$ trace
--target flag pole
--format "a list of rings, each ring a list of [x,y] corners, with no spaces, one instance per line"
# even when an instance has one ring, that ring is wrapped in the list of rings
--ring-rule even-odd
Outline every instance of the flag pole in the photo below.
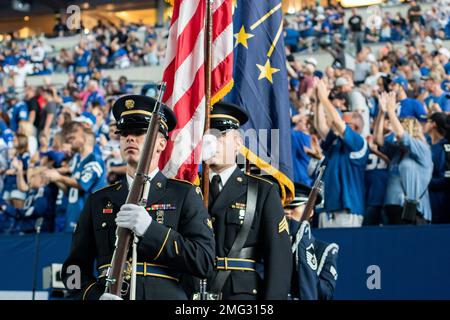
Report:
[[[211,103],[211,84],[212,62],[212,8],[211,8],[213,0],[206,0],[206,25],[205,32],[206,30],[205,45],[205,104],[206,102],[205,111],[205,121],[204,132],[208,131],[210,127],[210,113],[212,108]],[[202,163],[202,184],[204,200],[205,207],[208,208],[209,192],[209,166],[204,160]]]

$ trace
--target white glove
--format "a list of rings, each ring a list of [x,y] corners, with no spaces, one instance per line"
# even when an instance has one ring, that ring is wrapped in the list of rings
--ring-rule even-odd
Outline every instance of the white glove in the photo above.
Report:
[[[108,293],[104,293],[100,296],[99,300],[123,300],[122,298],[116,295]]]
[[[115,220],[116,224],[120,227],[129,229],[133,231],[137,236],[142,236],[146,231],[150,225],[152,221],[152,217],[148,213],[145,208],[134,204],[124,204],[120,209]]]
[[[202,155],[202,159],[203,161],[207,161],[209,160],[216,154],[217,150],[217,137],[211,134],[206,134],[203,136]]]

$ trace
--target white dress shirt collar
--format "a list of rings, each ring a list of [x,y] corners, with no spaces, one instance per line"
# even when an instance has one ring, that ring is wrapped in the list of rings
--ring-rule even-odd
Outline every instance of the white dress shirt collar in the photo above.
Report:
[[[216,175],[220,175],[221,181],[221,186],[224,187],[226,183],[229,179],[237,167],[236,163],[235,165],[231,167],[226,169],[219,174],[212,171],[210,171],[209,178],[211,183],[212,178]]]
[[[128,189],[129,187],[130,189],[133,182],[134,178],[132,177],[128,174],[126,174],[127,181],[128,185]],[[149,175],[150,179],[152,180],[156,175],[159,171],[159,168],[155,168]]]

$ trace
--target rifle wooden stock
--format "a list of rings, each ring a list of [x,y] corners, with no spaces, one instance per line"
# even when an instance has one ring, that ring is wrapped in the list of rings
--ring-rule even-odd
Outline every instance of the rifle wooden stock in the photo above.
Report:
[[[308,200],[305,206],[305,208],[302,217],[300,221],[310,221],[311,218],[313,214],[313,212],[317,198],[318,194],[321,192],[322,188],[322,183],[321,179],[326,166],[322,166],[319,170],[318,176],[314,182],[313,186],[308,197]]]
[[[144,187],[149,170],[154,151],[159,128],[160,119],[161,101],[165,87],[165,83],[162,83],[157,103],[152,114],[151,120],[147,131],[144,144],[137,168],[135,176],[126,200],[126,204],[140,204]],[[124,279],[124,270],[130,246],[133,236],[132,231],[128,229],[118,227],[116,231],[116,244],[111,263],[111,267],[108,273],[106,285],[106,292],[116,295],[120,297],[122,292],[122,286]]]

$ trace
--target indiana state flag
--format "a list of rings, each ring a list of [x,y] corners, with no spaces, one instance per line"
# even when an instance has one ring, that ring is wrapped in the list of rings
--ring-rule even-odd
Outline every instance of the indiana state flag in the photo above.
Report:
[[[262,170],[276,178],[281,187],[283,203],[290,202],[294,193],[292,160],[291,153],[290,114],[285,52],[283,36],[283,16],[280,0],[238,0],[233,19],[234,31],[234,86],[232,91],[227,95],[226,100],[246,108],[249,115],[249,122],[243,127],[245,135],[245,146],[242,151],[243,155]],[[258,143],[254,143],[252,131],[256,133]]]

